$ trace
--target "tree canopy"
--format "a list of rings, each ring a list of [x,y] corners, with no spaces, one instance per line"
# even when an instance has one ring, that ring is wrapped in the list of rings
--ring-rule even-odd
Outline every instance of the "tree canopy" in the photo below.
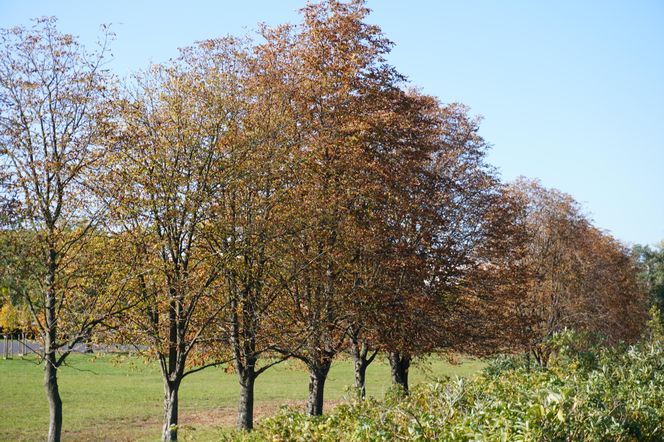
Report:
[[[257,37],[222,37],[196,42],[167,63],[152,65],[124,81],[115,80],[104,68],[110,32],[103,31],[101,47],[90,53],[71,35],[58,32],[55,19],[38,19],[32,28],[5,29],[0,35],[0,279],[5,327],[21,325],[12,311],[15,305],[31,312],[31,324],[43,344],[45,384],[51,414],[49,441],[60,440],[63,416],[56,371],[77,344],[93,340],[130,344],[160,365],[164,386],[163,440],[177,440],[182,379],[205,368],[226,363],[237,373],[240,389],[238,426],[252,429],[254,382],[262,372],[289,358],[299,359],[310,373],[308,414],[322,415],[325,382],[332,363],[347,351],[353,357],[358,395],[363,398],[367,366],[381,353],[388,357],[394,382],[408,393],[408,370],[413,359],[433,353],[479,355],[522,351],[547,364],[551,336],[568,328],[598,336],[604,344],[633,341],[642,333],[647,305],[644,283],[657,303],[664,302],[662,251],[640,246],[634,253],[594,225],[573,197],[524,179],[506,185],[486,159],[490,145],[480,134],[480,120],[462,103],[445,103],[414,88],[386,58],[392,46],[379,27],[368,23],[365,2],[329,0],[304,6],[300,25],[262,26]]]

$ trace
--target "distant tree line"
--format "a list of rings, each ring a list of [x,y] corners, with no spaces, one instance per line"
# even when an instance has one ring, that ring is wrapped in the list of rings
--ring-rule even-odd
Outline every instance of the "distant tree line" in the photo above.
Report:
[[[50,419],[48,441],[60,441],[63,415],[57,373],[75,344],[92,341],[136,344],[160,365],[164,386],[163,440],[177,440],[179,390],[184,377],[210,366],[232,364],[240,385],[238,427],[252,429],[255,378],[288,357],[300,360],[310,372],[308,414],[322,414],[325,381],[333,361],[346,351],[353,358],[358,395],[364,396],[367,368],[380,352],[388,357],[394,382],[408,391],[408,371],[413,358],[437,352],[483,355],[499,352],[526,352],[543,365],[551,352],[547,339],[564,328],[588,332],[610,343],[637,340],[645,322],[648,300],[644,283],[662,288],[638,272],[652,260],[644,248],[638,261],[626,247],[595,227],[570,196],[524,179],[505,185],[485,159],[489,145],[479,134],[479,122],[463,104],[445,104],[410,87],[405,77],[384,59],[392,45],[376,26],[365,23],[368,10],[360,0],[345,3],[331,0],[302,8],[302,24],[260,28],[258,40],[229,37],[198,42],[167,63],[152,66],[121,82],[107,71],[109,31],[104,29],[99,47],[90,53],[72,36],[58,32],[54,18],[38,19],[32,27],[2,30],[0,48],[1,280],[5,305],[31,313],[28,327],[40,336]]]

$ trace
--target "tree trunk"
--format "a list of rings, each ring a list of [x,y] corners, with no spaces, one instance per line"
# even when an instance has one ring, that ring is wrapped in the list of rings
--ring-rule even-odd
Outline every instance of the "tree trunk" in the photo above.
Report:
[[[179,382],[174,382],[164,381],[164,423],[162,435],[162,441],[177,441],[178,410],[178,400]]]
[[[409,354],[397,352],[389,352],[389,362],[390,362],[392,378],[394,383],[402,387],[405,394],[408,394],[409,389],[408,386],[408,375],[411,359]]]
[[[49,404],[49,421],[48,442],[58,442],[61,440],[62,422],[62,405],[57,378],[56,356],[54,352],[49,352],[46,356],[44,370],[44,383],[46,394]]]
[[[307,411],[310,416],[317,416],[322,415],[324,399],[324,386],[331,364],[332,363],[325,363],[323,364],[309,367],[310,376],[309,389],[309,395],[307,407]]]
[[[355,386],[358,392],[360,399],[364,399],[366,395],[366,385],[365,381],[366,375],[366,370],[368,366],[366,359],[360,357],[356,358],[354,357],[355,384]]]
[[[376,355],[375,352],[371,357],[367,357],[368,351],[366,344],[361,345],[354,341],[351,349],[353,357],[353,366],[355,370],[355,387],[361,400],[366,397],[366,380],[367,368],[371,363]]]
[[[62,423],[62,401],[60,396],[57,378],[57,360],[56,349],[57,329],[56,300],[55,281],[57,269],[57,254],[54,247],[50,244],[48,259],[48,288],[46,292],[45,303],[46,301],[44,340],[44,384],[49,404],[49,423],[48,442],[59,442],[61,439]]]
[[[253,429],[254,387],[256,376],[253,363],[247,365],[240,377],[240,395],[237,424],[239,429],[245,430],[249,430]]]

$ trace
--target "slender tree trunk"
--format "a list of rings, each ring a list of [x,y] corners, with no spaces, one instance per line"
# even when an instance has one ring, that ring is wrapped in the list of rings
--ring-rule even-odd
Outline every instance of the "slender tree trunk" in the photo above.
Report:
[[[50,351],[46,356],[44,370],[44,383],[46,394],[49,404],[49,421],[48,442],[58,442],[61,440],[62,422],[62,405],[57,378],[57,371],[55,353]]]
[[[355,384],[360,399],[364,399],[366,396],[366,372],[367,368],[373,361],[378,351],[375,351],[369,355],[369,348],[365,340],[361,343],[357,340],[353,338],[351,350],[354,364]]]
[[[237,424],[239,429],[245,430],[249,430],[253,429],[254,397],[254,388],[256,376],[254,367],[255,361],[251,361],[239,376],[240,378],[240,395]]]
[[[178,410],[178,405],[179,381],[176,382],[164,381],[164,424],[162,434],[162,441],[177,441]]]
[[[409,389],[408,384],[408,376],[411,358],[407,353],[394,352],[390,352],[388,357],[390,362],[392,378],[394,383],[402,387],[405,394],[408,394]]]
[[[366,396],[366,381],[365,383],[366,375],[366,370],[368,365],[366,360],[360,357],[356,358],[354,357],[355,382],[355,386],[358,391],[360,399],[364,399]]]
[[[48,287],[46,294],[45,324],[46,328],[44,335],[45,346],[44,351],[44,383],[46,394],[49,404],[49,423],[48,442],[59,442],[61,439],[62,425],[62,401],[60,396],[57,378],[57,360],[56,349],[57,329],[56,302],[55,281],[57,269],[57,254],[54,247],[50,245],[48,260]]]
[[[235,289],[238,294],[232,297],[230,304],[231,316],[231,328],[230,343],[234,353],[234,363],[240,386],[240,394],[237,419],[237,427],[242,430],[253,430],[254,386],[257,375],[255,368],[257,360],[255,349],[255,328],[257,321],[255,313],[255,308],[252,302],[250,287],[245,285],[243,290]],[[239,302],[242,307],[242,315],[237,314]]]
[[[332,363],[327,362],[320,365],[312,366],[309,367],[310,380],[309,385],[309,395],[307,407],[307,411],[310,416],[317,416],[322,415],[323,411],[324,397],[324,386],[331,364]]]

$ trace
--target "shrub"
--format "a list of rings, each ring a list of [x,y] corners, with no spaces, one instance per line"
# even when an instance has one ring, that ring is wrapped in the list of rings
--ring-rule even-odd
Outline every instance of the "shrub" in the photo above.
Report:
[[[236,440],[314,441],[386,441],[398,439],[408,440],[567,441],[630,441],[635,440],[652,441],[664,439],[664,344],[660,341],[645,341],[628,348],[590,349],[583,345],[576,351],[572,335],[558,338],[565,344],[548,368],[528,369],[522,357],[503,357],[490,364],[482,374],[472,379],[444,379],[425,385],[416,386],[407,397],[389,393],[382,402],[372,399],[340,405],[327,416],[311,418],[292,408],[283,409],[277,416],[262,421],[252,434],[235,433],[230,437]]]

